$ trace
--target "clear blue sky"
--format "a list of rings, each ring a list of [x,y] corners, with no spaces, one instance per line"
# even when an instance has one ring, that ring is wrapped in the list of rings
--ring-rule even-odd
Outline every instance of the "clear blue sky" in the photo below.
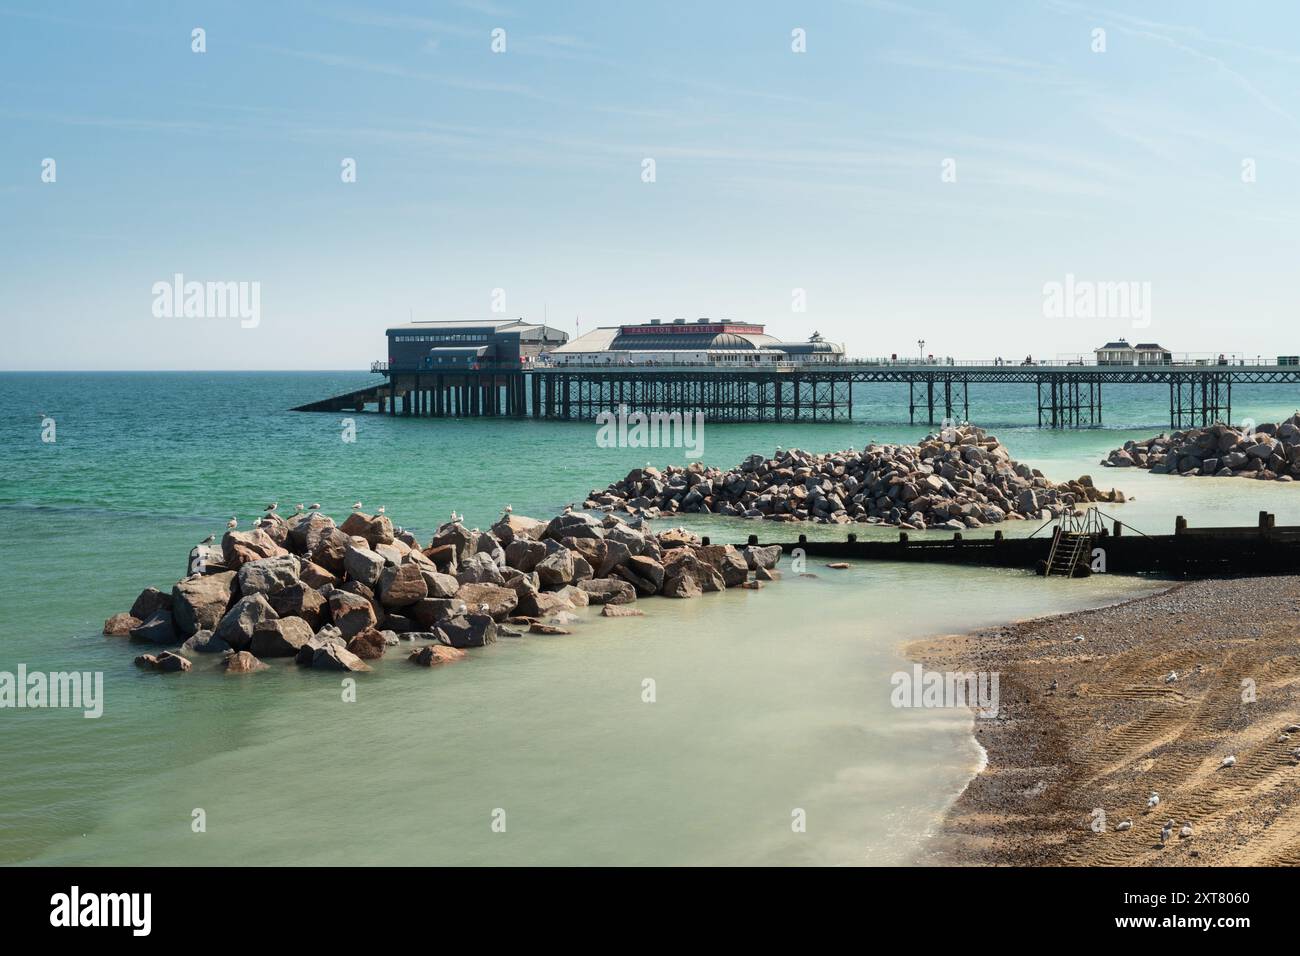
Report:
[[[1120,334],[1188,351],[1300,352],[1297,287],[1300,282],[1300,3],[901,2],[527,3],[517,0],[446,2],[64,3],[0,1],[0,306],[6,331],[1,368],[354,368],[384,355],[382,328],[397,320],[489,317],[492,289],[506,290],[506,313],[566,328],[685,316],[762,321],[781,338],[802,338],[815,329],[862,355],[914,352],[920,336],[936,354],[1049,356],[1090,349]],[[1042,287],[1071,273],[1079,280],[1151,283],[1151,326],[1135,331],[1126,320],[1044,317]],[[152,285],[179,272],[191,280],[260,282],[261,324],[244,329],[236,319],[154,317]],[[191,53],[192,28],[205,28],[207,53]],[[357,160],[357,183],[340,181],[344,157]],[[791,52],[792,29],[806,30],[807,53]],[[490,51],[492,29],[506,30],[506,53]],[[56,159],[57,182],[41,182],[43,159]],[[794,288],[806,289],[807,312],[791,311]],[[656,183],[641,182],[644,158],[656,160]],[[1242,183],[1242,160],[1254,159],[1258,181]],[[1092,52],[1094,28],[1106,30],[1106,53]],[[941,181],[946,158],[956,160],[957,182]]]

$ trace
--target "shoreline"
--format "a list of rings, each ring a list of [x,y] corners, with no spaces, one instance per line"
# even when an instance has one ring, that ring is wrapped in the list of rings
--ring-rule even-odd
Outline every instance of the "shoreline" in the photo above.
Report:
[[[950,802],[935,834],[916,862],[925,865],[1300,865],[1300,762],[1290,753],[1300,746],[1300,732],[1285,730],[1300,721],[1300,575],[1175,582],[1155,593],[1092,609],[1007,623],[966,633],[923,638],[904,645],[903,654],[930,671],[991,671],[1000,674],[1000,706],[997,718],[973,717],[972,738],[985,753],[985,764]],[[1168,819],[1192,825],[1192,836],[1160,844],[1160,829]],[[1147,811],[1150,793],[1160,793],[1159,807]],[[1220,767],[1228,755],[1236,758],[1234,766]],[[1129,830],[1115,829],[1124,820],[1132,820]]]

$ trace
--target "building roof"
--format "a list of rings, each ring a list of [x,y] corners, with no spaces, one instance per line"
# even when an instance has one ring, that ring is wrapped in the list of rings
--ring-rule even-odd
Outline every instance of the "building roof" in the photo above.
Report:
[[[1116,342],[1110,342],[1098,348],[1094,351],[1106,350],[1127,349],[1133,349],[1133,346],[1123,340],[1120,340]]]
[[[578,353],[610,350],[610,344],[619,333],[619,327],[601,327],[584,334],[552,350],[554,354]]]
[[[480,320],[435,320],[410,322],[389,326],[386,332],[416,331],[445,332],[460,328],[467,329],[488,329],[499,332],[546,329],[562,336],[566,334],[561,330],[538,323],[527,322],[520,319],[484,319]]]
[[[1171,351],[1155,343],[1139,343],[1132,347],[1137,350],[1155,350],[1165,352]]]

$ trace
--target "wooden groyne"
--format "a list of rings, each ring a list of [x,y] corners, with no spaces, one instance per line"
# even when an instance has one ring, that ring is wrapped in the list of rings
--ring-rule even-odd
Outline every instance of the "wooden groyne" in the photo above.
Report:
[[[1106,573],[1147,574],[1191,579],[1238,576],[1300,573],[1300,526],[1277,526],[1272,513],[1261,512],[1257,526],[1192,528],[1179,516],[1173,534],[1145,535],[1118,522],[1093,534],[1084,534],[1078,576],[1089,574],[1094,567]],[[843,541],[814,541],[801,534],[795,542],[767,542],[764,546],[778,546],[788,555],[800,549],[811,558],[954,564],[1045,571],[1058,538],[1072,533],[1059,525],[1048,534],[1011,538],[996,530],[992,537],[966,538],[960,531],[943,538],[930,534],[921,540],[901,531],[897,540],[860,540],[851,532]],[[749,535],[749,546],[759,545],[758,535]]]

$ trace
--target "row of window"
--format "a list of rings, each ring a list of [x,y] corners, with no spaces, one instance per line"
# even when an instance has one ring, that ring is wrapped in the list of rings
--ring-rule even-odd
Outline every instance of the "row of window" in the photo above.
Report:
[[[485,343],[489,341],[489,335],[464,333],[439,334],[441,335],[427,334],[395,335],[392,339],[398,343],[437,343],[460,342]]]

